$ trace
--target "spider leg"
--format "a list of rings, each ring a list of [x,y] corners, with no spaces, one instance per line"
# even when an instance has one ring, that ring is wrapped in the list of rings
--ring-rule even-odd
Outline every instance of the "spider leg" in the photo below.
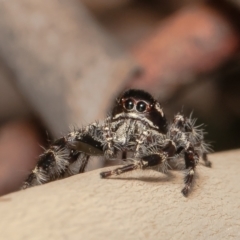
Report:
[[[79,170],[79,172],[83,172],[87,164],[89,156],[85,154],[75,150],[69,149],[67,146],[67,139],[63,137],[63,138],[59,139],[52,144],[49,149],[39,156],[39,159],[36,166],[28,177],[23,184],[22,189],[25,189],[32,186],[39,185],[58,179],[62,178],[67,175],[72,175],[70,171],[68,171],[70,166],[81,159]]]
[[[109,159],[114,155],[115,151],[113,139],[113,132],[111,128],[111,119],[109,118],[108,117],[105,121],[103,128],[104,145],[103,149],[104,151],[104,156],[108,159]]]
[[[192,146],[191,146],[187,148],[184,153],[185,164],[186,164],[187,173],[184,179],[185,186],[184,187],[182,190],[182,194],[186,197],[188,195],[190,187],[191,187],[194,177],[196,165],[198,164],[199,158],[198,154],[197,154]]]
[[[196,149],[195,150],[202,159],[207,167],[211,167],[211,163],[208,159],[208,153],[212,151],[211,146],[207,143],[205,142],[204,137],[205,133],[203,128],[203,124],[202,124],[198,126],[195,125],[197,119],[193,119],[191,116],[188,118],[180,114],[177,114],[174,118],[173,122],[173,126],[178,128],[180,130],[186,134],[186,137],[189,142],[191,142],[192,146]]]
[[[100,175],[102,178],[106,178],[115,175],[119,175],[126,172],[132,171],[137,169],[141,169],[143,170],[149,167],[152,167],[157,166],[164,162],[165,161],[167,161],[167,154],[162,152],[163,153],[156,153],[149,155],[144,156],[139,160],[135,160],[134,163],[126,165],[127,166],[120,167],[113,170],[102,172],[101,171]]]
[[[101,130],[101,126],[96,123],[94,123],[81,130],[75,130],[71,132],[66,136],[59,139],[52,143],[49,148],[44,153],[40,155],[36,166],[23,184],[22,189],[24,189],[32,186],[39,185],[58,179],[84,172],[89,160],[89,155],[103,155],[103,149],[101,140],[101,136],[99,133]]]
[[[200,127],[202,126],[196,127],[195,125],[196,119],[186,118],[178,113],[174,118],[174,119],[169,131],[169,137],[173,140],[177,147],[177,152],[181,157],[181,153],[183,153],[185,162],[185,167],[187,171],[184,180],[185,185],[182,191],[183,196],[187,196],[191,187],[192,183],[194,179],[195,169],[199,161],[199,157],[202,157],[207,167],[208,166],[212,166],[210,162],[207,158],[207,153],[209,149],[208,145],[204,141],[204,134],[202,129]]]
[[[135,160],[135,162],[131,164],[129,164],[125,166],[118,168],[115,169],[110,171],[101,172],[100,175],[102,178],[106,178],[111,176],[114,175],[119,175],[126,172],[131,171],[138,169],[143,169],[147,167],[148,165],[148,163],[141,160]],[[136,141],[137,141],[134,157],[137,159],[136,157],[136,153],[138,153],[141,145],[142,145],[146,137],[147,133],[147,132],[143,133],[142,133]],[[126,160],[125,158],[124,160]]]
[[[142,169],[143,168],[143,164],[139,161],[134,162],[136,163],[131,164],[118,168],[115,169],[110,171],[101,172],[100,175],[102,178],[106,178],[111,176],[114,175],[119,175],[126,172],[131,171],[138,169]]]

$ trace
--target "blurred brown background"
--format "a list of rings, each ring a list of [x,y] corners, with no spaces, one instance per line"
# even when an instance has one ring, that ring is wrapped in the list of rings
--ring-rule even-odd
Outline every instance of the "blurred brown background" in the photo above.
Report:
[[[0,2],[0,195],[17,190],[35,164],[42,150],[40,146],[47,147],[50,140],[67,133],[70,126],[81,126],[97,119],[103,119],[119,92],[131,87],[145,89],[154,95],[162,104],[169,119],[181,109],[187,115],[194,111],[193,116],[199,118],[199,123],[206,122],[207,138],[212,144],[215,151],[237,148],[240,146],[240,80],[239,28],[240,2],[236,0],[227,1],[153,0],[57,0],[47,1],[13,0]],[[90,168],[99,167],[104,163],[94,162]]]

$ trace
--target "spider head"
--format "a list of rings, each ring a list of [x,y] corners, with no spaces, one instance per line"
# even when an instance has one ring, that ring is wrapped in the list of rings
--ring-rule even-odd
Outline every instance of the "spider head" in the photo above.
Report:
[[[113,119],[124,118],[129,118],[141,120],[147,119],[148,122],[162,133],[166,133],[167,129],[167,122],[165,116],[161,107],[159,103],[148,93],[142,90],[131,89],[124,92],[117,100],[112,112]]]

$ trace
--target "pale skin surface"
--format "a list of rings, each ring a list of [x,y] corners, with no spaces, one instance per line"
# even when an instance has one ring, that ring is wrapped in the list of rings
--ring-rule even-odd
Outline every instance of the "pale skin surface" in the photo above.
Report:
[[[115,179],[100,179],[99,174],[103,169],[99,169],[94,171],[78,175],[62,180],[10,194],[0,198],[0,210],[1,214],[0,225],[1,239],[22,239],[26,240],[49,239],[105,239],[185,239],[240,239],[240,150],[213,154],[209,157],[213,164],[212,169],[199,165],[197,169],[198,176],[193,189],[188,198],[183,197],[180,192],[183,185],[183,176],[181,172],[171,171],[168,176],[150,170],[136,171],[119,176]]]

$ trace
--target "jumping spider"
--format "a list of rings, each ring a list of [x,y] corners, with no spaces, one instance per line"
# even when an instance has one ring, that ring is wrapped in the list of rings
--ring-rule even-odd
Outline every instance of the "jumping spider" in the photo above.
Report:
[[[195,119],[187,118],[180,114],[176,114],[172,122],[168,124],[163,111],[159,103],[148,93],[142,90],[129,89],[122,94],[117,100],[111,114],[102,123],[94,122],[85,127],[71,132],[67,135],[57,140],[51,144],[50,148],[40,155],[38,163],[23,185],[23,189],[33,186],[42,184],[72,175],[84,172],[89,160],[90,156],[102,155],[107,159],[116,159],[117,154],[121,153],[126,158],[127,154],[131,153],[132,157],[127,164],[114,170],[102,172],[100,177],[105,178],[115,175],[119,175],[125,172],[140,169],[152,168],[156,166],[160,166],[164,173],[169,167],[171,161],[178,163],[182,158],[185,162],[186,174],[184,180],[185,185],[182,191],[183,195],[187,196],[194,177],[195,169],[200,157],[204,160],[205,164],[210,167],[211,164],[206,157],[210,147],[204,141],[204,133],[200,126],[195,126]]]

